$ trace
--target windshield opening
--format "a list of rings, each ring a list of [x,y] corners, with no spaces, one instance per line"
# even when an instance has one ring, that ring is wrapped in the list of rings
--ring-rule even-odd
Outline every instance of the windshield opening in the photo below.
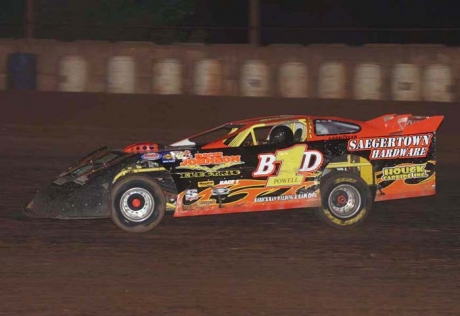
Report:
[[[244,125],[226,125],[219,127],[201,134],[195,136],[190,138],[189,141],[196,144],[197,145],[202,145],[210,143],[221,139],[226,137],[227,135],[231,134],[240,129]]]

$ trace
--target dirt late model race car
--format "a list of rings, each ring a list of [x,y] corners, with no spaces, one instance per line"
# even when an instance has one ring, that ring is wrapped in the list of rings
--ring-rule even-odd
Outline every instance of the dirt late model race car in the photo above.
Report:
[[[374,201],[379,201],[431,195],[435,194],[436,132],[444,116],[421,116],[389,114],[364,122],[342,118],[286,115],[257,118],[229,123],[165,146],[157,143],[135,143],[121,150],[113,150],[103,147],[89,154],[59,176],[49,185],[38,192],[34,198],[24,209],[29,216],[60,219],[95,218],[111,218],[116,225],[129,232],[146,232],[158,225],[167,210],[174,211],[175,217],[302,208],[314,208],[319,218],[333,226],[351,226],[362,222],[368,214]]]

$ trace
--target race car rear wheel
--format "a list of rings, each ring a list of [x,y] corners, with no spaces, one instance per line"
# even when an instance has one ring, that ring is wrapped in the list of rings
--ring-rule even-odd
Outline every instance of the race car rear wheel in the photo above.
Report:
[[[323,177],[320,188],[322,206],[316,209],[316,213],[319,218],[326,223],[335,227],[353,226],[359,224],[366,218],[370,211],[372,204],[372,195],[368,185],[357,175],[349,172],[339,171],[335,171]]]
[[[122,229],[129,232],[146,232],[152,229],[160,223],[165,213],[166,208],[165,197],[161,188],[155,181],[145,176],[130,176],[121,180],[115,184],[111,192],[111,207],[112,205],[111,215],[113,222]]]

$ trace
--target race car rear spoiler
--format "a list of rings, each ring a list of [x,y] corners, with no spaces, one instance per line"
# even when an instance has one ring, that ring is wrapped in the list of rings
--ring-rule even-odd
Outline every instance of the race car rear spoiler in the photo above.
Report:
[[[415,116],[411,114],[404,114],[400,115],[394,114],[387,114],[368,121],[366,123],[373,125],[377,127],[386,129],[388,133],[393,134],[412,134],[434,132],[438,129],[444,118],[444,116]]]

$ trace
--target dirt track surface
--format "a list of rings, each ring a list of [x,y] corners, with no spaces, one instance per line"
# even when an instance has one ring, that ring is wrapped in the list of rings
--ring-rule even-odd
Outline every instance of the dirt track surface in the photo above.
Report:
[[[0,315],[222,315],[458,315],[460,310],[460,223],[458,179],[458,149],[439,151],[438,182],[438,195],[431,197],[377,203],[368,219],[359,227],[343,230],[330,228],[320,223],[310,211],[298,210],[174,219],[170,214],[154,231],[144,234],[131,234],[121,231],[109,220],[60,221],[24,218],[20,213],[21,207],[31,199],[36,191],[85,153],[103,144],[120,147],[149,134],[144,128],[47,127],[3,124],[0,130],[1,157],[0,212]],[[184,136],[183,130],[169,131],[162,139]],[[439,134],[440,142],[453,141],[458,134]]]

